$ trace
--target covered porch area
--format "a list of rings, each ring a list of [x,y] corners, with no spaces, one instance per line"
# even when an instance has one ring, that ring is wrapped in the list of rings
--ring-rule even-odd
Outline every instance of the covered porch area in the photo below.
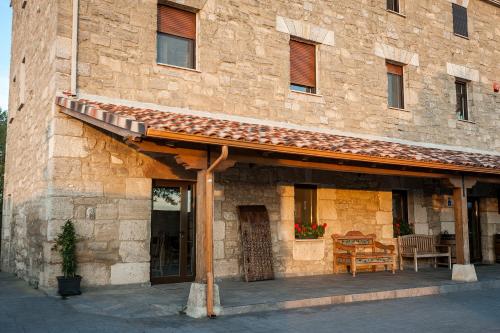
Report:
[[[477,265],[478,282],[470,283],[451,281],[451,272],[445,268],[434,269],[426,268],[417,273],[410,270],[400,272],[395,276],[388,272],[362,273],[354,279],[348,274],[285,278],[249,283],[233,280],[224,280],[219,282],[221,301],[223,309],[222,314],[229,315],[307,307],[324,306],[328,305],[432,295],[481,289],[500,288],[500,265]],[[110,289],[88,289],[79,297],[71,298],[66,301],[69,305],[82,312],[100,314],[124,318],[149,318],[183,314],[189,294],[190,283],[156,285],[148,287]]]
[[[63,112],[122,138],[125,145],[150,156],[166,156],[187,172],[189,180],[195,187],[195,251],[190,260],[193,282],[188,303],[196,306],[200,316],[243,312],[247,309],[286,308],[298,304],[323,305],[367,299],[381,299],[444,292],[463,285],[459,281],[476,281],[476,273],[471,261],[469,196],[483,198],[486,204],[479,202],[488,221],[487,254],[485,262],[491,263],[492,234],[498,231],[498,213],[493,209],[498,200],[496,193],[500,179],[499,156],[482,153],[452,150],[430,145],[345,136],[337,134],[263,124],[232,120],[134,107],[126,107],[61,97],[58,102]],[[378,240],[397,247],[394,219],[395,215],[394,204],[395,191],[407,191],[407,207],[411,199],[413,211],[412,232],[436,236],[445,231],[455,235],[455,262],[453,274],[448,270],[422,271],[417,274],[407,270],[393,275],[386,272],[362,273],[355,279],[347,275],[331,276],[332,234],[341,234],[354,230],[376,235]],[[263,205],[268,214],[266,242],[270,250],[273,274],[279,280],[248,283],[239,282],[245,273],[238,206]],[[322,239],[301,241],[294,233],[296,218],[296,185],[307,185],[317,190],[309,212],[316,223],[328,225]],[[484,276],[499,276],[496,269],[485,271]],[[154,286],[172,292],[176,285]],[[186,285],[179,285],[180,290],[186,293]],[[486,282],[481,281],[475,286],[482,287]],[[217,307],[219,297],[222,308]]]

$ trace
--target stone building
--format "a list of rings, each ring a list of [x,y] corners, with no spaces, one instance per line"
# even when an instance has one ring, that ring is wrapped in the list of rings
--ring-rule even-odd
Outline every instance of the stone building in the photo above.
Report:
[[[61,268],[59,256],[51,249],[56,235],[67,218],[74,221],[78,235],[78,267],[85,286],[158,283],[196,280],[203,281],[212,262],[215,279],[243,276],[242,250],[238,205],[265,205],[269,216],[274,272],[277,277],[332,273],[332,234],[342,234],[352,230],[375,234],[382,242],[395,244],[396,226],[425,235],[456,234],[458,263],[494,262],[494,235],[500,232],[499,198],[500,170],[500,7],[496,0],[383,1],[379,0],[346,1],[304,0],[283,1],[173,0],[12,0],[13,28],[10,101],[1,246],[1,267],[44,289],[53,289]],[[294,224],[327,224],[323,239],[296,240]],[[230,152],[223,162],[210,171],[226,146]],[[205,226],[213,223],[213,239],[206,237]],[[213,260],[207,259],[207,249],[213,249]]]

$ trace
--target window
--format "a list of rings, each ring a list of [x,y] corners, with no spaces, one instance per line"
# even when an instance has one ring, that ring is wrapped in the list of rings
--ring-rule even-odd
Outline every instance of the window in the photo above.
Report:
[[[316,215],[316,206],[317,190],[316,186],[312,185],[296,185],[294,189],[295,191],[295,223],[299,225],[310,225],[317,222]]]
[[[194,69],[195,67],[195,52],[196,30],[196,14],[191,12],[163,5],[158,5],[157,60],[158,63]]]
[[[402,236],[413,233],[412,229],[409,223],[408,216],[408,195],[406,191],[400,190],[395,190],[392,192],[393,214],[393,225],[394,237]]]
[[[468,37],[468,25],[467,8],[456,4],[452,4],[453,18],[453,29],[455,34],[465,37]]]
[[[294,40],[290,40],[290,89],[292,90],[310,93],[316,93],[316,49],[315,45]]]
[[[388,106],[393,108],[404,109],[404,97],[403,74],[403,66],[390,63],[387,63],[388,92]]]
[[[400,7],[399,0],[387,0],[387,10],[393,11],[399,13],[400,11]]]
[[[467,83],[466,81],[456,80],[455,84],[456,88],[456,110],[457,116],[459,120],[469,120],[468,102],[467,91]]]

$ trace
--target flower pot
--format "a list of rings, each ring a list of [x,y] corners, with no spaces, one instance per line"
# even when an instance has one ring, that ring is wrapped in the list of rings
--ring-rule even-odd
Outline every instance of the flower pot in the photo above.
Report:
[[[59,276],[57,277],[58,285],[58,294],[64,297],[67,296],[79,295],[81,294],[80,285],[82,277],[78,275],[74,276],[76,277],[69,277],[67,278],[63,276]]]

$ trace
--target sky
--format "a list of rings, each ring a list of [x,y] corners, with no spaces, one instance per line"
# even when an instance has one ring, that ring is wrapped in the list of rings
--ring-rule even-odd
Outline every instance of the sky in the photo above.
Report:
[[[6,110],[8,106],[8,97],[9,75],[10,57],[11,35],[11,19],[12,13],[11,9],[9,5],[11,1],[5,0],[0,0],[0,108]]]

